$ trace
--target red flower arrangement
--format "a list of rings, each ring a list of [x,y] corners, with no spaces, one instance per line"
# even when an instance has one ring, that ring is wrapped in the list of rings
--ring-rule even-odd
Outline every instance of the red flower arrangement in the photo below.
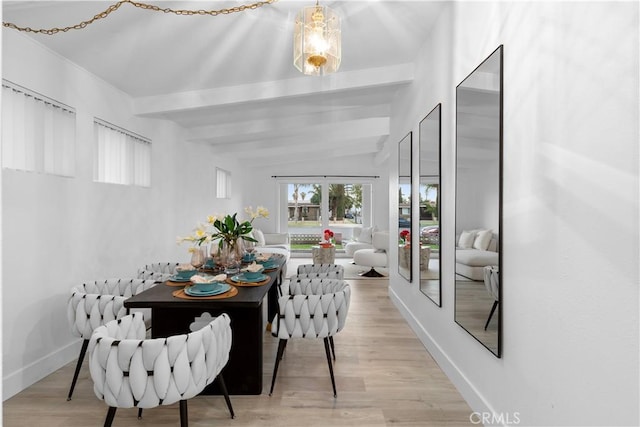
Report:
[[[324,239],[325,241],[329,241],[330,239],[334,237],[334,233],[329,229],[325,229],[324,232]]]
[[[410,234],[409,230],[405,230],[407,229],[403,230],[399,233],[399,237],[401,238],[403,242],[409,242],[410,240]]]

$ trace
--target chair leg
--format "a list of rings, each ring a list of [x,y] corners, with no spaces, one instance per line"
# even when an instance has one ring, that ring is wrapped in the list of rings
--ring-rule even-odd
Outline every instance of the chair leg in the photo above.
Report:
[[[275,363],[271,386],[269,394],[271,397],[274,387],[276,378],[280,360],[282,359],[282,356],[284,352],[284,350],[287,344],[288,340],[284,339],[280,339],[279,342],[276,358]]]
[[[374,267],[370,267],[372,268],[367,272],[365,273],[361,273],[360,276],[367,277],[384,277],[384,275],[376,271]]]
[[[74,374],[71,386],[68,394],[67,401],[70,401],[73,393],[78,376],[89,344],[89,340],[85,339],[82,344],[82,345],[77,363]]]
[[[497,301],[498,300],[494,301],[490,314],[484,328],[484,330],[487,330],[487,328],[492,317],[497,306],[499,302]]]
[[[232,419],[235,419],[235,415],[233,409],[227,389],[223,378],[222,373],[219,373],[217,377],[218,382],[221,390],[222,391],[228,408]]]
[[[334,398],[337,397],[336,387],[335,382],[332,364],[330,351],[329,340],[328,338],[324,338],[324,342],[325,350],[326,355],[332,383],[334,395]]]
[[[187,404],[187,400],[180,400],[180,426],[183,427],[188,427],[188,417]]]
[[[329,339],[329,341],[334,362],[336,360],[335,351],[333,336],[330,336]]]
[[[109,407],[105,421],[104,426],[105,427],[110,427],[112,424],[117,408],[115,407]]]
[[[142,418],[142,414],[143,408],[138,408],[138,419],[141,419]]]

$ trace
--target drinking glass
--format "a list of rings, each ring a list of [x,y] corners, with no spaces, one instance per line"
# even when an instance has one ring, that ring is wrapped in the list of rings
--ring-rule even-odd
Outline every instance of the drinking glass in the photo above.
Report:
[[[197,269],[198,269],[204,265],[205,261],[205,255],[204,248],[198,247],[196,247],[192,253],[191,262],[190,260],[191,265]]]

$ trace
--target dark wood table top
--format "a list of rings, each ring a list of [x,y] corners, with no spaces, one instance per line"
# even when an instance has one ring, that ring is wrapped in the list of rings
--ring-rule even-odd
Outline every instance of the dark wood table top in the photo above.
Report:
[[[161,283],[138,294],[129,298],[124,302],[124,306],[128,308],[171,308],[184,307],[195,308],[204,307],[208,308],[217,307],[255,307],[261,304],[265,296],[273,284],[278,281],[284,259],[282,259],[275,270],[264,273],[270,278],[269,282],[264,285],[258,286],[236,286],[238,290],[238,294],[230,298],[216,299],[184,299],[173,296],[172,294],[175,290],[180,289],[180,286],[170,286],[166,284],[168,282]]]

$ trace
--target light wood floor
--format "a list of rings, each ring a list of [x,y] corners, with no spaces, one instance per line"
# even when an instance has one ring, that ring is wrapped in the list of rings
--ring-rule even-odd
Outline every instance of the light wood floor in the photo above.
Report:
[[[352,301],[346,326],[335,338],[337,360],[334,365],[338,397],[333,397],[322,340],[295,340],[289,343],[279,371],[273,397],[268,395],[277,342],[270,334],[265,334],[263,394],[258,396],[231,396],[237,418],[230,420],[223,398],[219,396],[200,396],[188,401],[190,426],[205,426],[297,426],[468,426],[471,410],[425,349],[389,300],[386,280],[350,280],[352,287]],[[71,427],[103,426],[107,406],[95,397],[86,361],[80,375],[72,401],[67,402],[66,397],[74,369],[75,361],[3,403],[3,423],[4,427],[23,426]],[[145,410],[142,420],[136,420],[136,409],[118,409],[112,426],[179,426],[179,410],[176,404]]]

